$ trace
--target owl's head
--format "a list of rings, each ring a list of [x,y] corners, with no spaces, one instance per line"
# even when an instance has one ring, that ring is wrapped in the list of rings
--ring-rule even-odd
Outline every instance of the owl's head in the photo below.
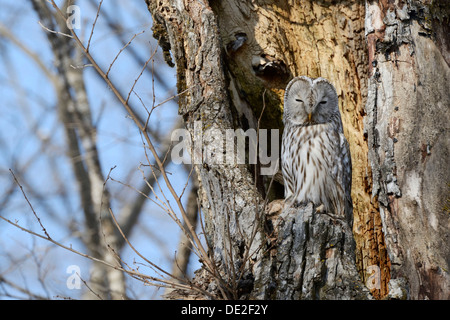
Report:
[[[300,125],[322,124],[330,122],[336,122],[340,123],[340,116],[338,104],[338,97],[334,86],[327,80],[323,78],[319,78],[313,79],[305,76],[297,77],[290,81],[286,88],[284,100],[284,108],[283,123],[289,122],[293,124]]]

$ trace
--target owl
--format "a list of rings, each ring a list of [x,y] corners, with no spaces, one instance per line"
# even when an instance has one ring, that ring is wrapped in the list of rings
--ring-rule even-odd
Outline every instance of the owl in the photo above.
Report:
[[[338,97],[334,86],[327,80],[323,78],[313,79],[302,75],[290,81],[285,90],[283,122],[284,126],[281,155],[282,172],[284,180],[286,204],[291,205],[298,205],[312,202],[319,212],[324,212],[338,218],[345,219],[351,224],[353,219],[351,193],[351,156],[348,142],[343,133],[343,127],[338,104]]]

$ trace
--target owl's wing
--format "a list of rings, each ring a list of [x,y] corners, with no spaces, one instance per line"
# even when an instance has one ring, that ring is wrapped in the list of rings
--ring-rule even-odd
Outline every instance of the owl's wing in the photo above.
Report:
[[[351,224],[353,219],[351,193],[351,182],[352,178],[351,163],[351,156],[348,142],[343,134],[338,132],[334,131],[332,136],[333,152],[331,155],[332,161],[331,171],[329,174],[330,181],[328,183],[333,184],[334,188],[328,189],[335,191],[329,195],[331,201],[334,205],[335,211],[336,214],[345,216],[346,220]]]
[[[344,202],[346,218],[352,225],[353,217],[353,209],[351,195],[352,173],[352,168],[350,148],[349,144],[343,133],[339,133],[340,147],[340,158],[342,166],[342,177],[340,180],[341,184],[345,197]]]

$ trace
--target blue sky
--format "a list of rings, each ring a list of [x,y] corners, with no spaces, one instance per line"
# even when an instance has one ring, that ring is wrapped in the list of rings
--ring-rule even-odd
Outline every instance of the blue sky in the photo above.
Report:
[[[75,180],[66,154],[63,128],[58,119],[55,92],[49,80],[35,62],[20,48],[10,40],[0,35],[0,215],[19,223],[39,233],[41,229],[11,175],[9,169],[21,173],[21,183],[42,222],[52,237],[81,251],[85,250],[75,234],[63,226],[69,223],[82,225],[83,221]],[[65,283],[68,276],[66,267],[76,263],[87,276],[89,261],[27,234],[0,220],[0,274],[38,294],[51,298],[67,296],[78,299],[80,292],[68,290]],[[139,188],[142,177],[138,169],[140,162],[145,163],[141,139],[137,129],[107,86],[95,73],[94,69],[88,67],[85,71],[85,81],[87,86],[93,121],[97,123],[98,145],[104,177],[113,166],[112,177]],[[179,239],[179,230],[158,207],[148,202],[130,241],[152,261],[165,267],[169,266]],[[17,41],[37,56],[50,71],[55,71],[53,57],[46,35],[28,1],[0,0],[0,25],[7,28]],[[143,0],[109,0],[103,2],[102,11],[123,25],[122,37],[129,40],[136,34],[140,33],[131,44],[142,59],[147,60],[158,45],[152,36],[150,15]],[[103,68],[107,68],[122,47],[116,36],[107,28],[105,19],[100,14],[91,43],[91,53]],[[142,68],[126,49],[121,54],[111,70],[110,77],[123,92],[128,92]],[[161,102],[175,94],[175,70],[165,65],[159,48],[155,60],[155,70],[166,82],[165,86],[155,82],[155,93],[156,103]],[[156,109],[152,116],[151,125],[163,132],[168,132],[177,118],[177,104],[171,101]],[[76,32],[86,40],[97,10],[87,0],[77,2],[81,9],[82,28]],[[135,90],[147,106],[151,106],[153,97],[151,72],[147,71],[137,83]],[[118,201],[113,200],[112,209],[119,212],[121,203],[134,196],[135,192],[113,182],[108,182],[108,188]],[[184,188],[187,176],[180,166],[168,167],[175,188],[179,193]],[[152,289],[135,282],[131,290],[139,297],[148,299],[157,297]],[[135,255],[129,248],[124,255],[132,263]],[[140,101],[133,95],[130,102],[140,108]],[[8,288],[10,295],[24,296]],[[39,278],[45,278],[45,283],[40,283]],[[4,293],[0,284],[0,295]],[[60,196],[63,189],[66,196]]]

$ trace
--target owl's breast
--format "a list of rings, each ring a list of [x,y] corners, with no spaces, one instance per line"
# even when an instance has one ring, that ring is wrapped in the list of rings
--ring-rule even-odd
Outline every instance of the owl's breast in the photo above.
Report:
[[[337,142],[335,134],[328,129],[328,124],[322,124],[303,127],[298,126],[292,128],[283,135],[282,160],[283,175],[291,181],[287,185],[286,196],[299,203],[306,202],[312,202],[317,205],[324,204],[326,209],[331,209],[331,205],[329,199],[331,194],[336,192],[333,187],[332,175],[333,167],[333,156]]]

